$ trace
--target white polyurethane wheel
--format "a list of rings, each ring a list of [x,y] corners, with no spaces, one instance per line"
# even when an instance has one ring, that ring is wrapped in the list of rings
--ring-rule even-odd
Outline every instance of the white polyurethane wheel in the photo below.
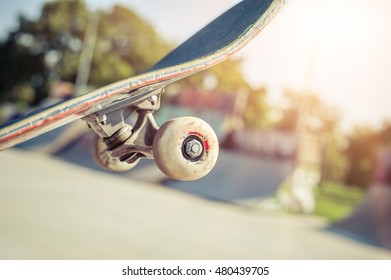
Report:
[[[108,154],[106,145],[103,142],[103,141],[100,137],[96,137],[95,144],[92,148],[92,153],[95,160],[100,166],[107,170],[115,172],[125,172],[130,170],[136,166],[140,159],[138,159],[134,162],[133,163],[123,162],[121,161],[117,158],[113,158]]]
[[[160,170],[172,179],[187,181],[199,179],[209,173],[214,166],[218,158],[219,146],[217,137],[212,128],[204,121],[198,118],[192,117],[183,117],[173,119],[163,124],[159,129],[155,135],[153,143],[153,153],[155,161]]]

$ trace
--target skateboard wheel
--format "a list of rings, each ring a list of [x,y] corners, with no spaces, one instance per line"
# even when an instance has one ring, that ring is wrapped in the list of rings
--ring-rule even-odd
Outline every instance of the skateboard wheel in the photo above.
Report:
[[[103,142],[102,138],[98,137],[96,137],[95,145],[93,146],[92,153],[95,160],[100,166],[107,170],[115,172],[123,172],[128,171],[135,167],[139,161],[141,159],[138,159],[131,163],[121,161],[117,158],[113,158],[108,154],[107,147]]]
[[[214,166],[217,160],[219,148],[218,144],[218,140],[212,128],[207,123],[200,119],[193,117],[183,117],[172,119],[161,126],[155,135],[153,143],[153,153],[155,161],[160,170],[168,176],[174,179],[187,181],[199,179],[209,173]]]

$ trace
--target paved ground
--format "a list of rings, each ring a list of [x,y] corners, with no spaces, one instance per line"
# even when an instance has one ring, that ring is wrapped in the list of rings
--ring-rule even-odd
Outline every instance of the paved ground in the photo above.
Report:
[[[0,152],[0,259],[391,259],[391,252],[350,239],[326,230],[327,226],[320,220],[298,216],[266,215],[250,209],[200,198],[162,186],[143,183],[77,166],[38,153],[16,150]]]

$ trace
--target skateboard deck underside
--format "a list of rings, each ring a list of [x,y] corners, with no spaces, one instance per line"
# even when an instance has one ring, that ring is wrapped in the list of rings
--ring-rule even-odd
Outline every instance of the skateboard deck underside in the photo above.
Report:
[[[246,0],[241,2],[216,19],[185,42],[144,73],[109,85],[98,89],[86,94],[58,104],[46,109],[42,109],[10,124],[0,128],[0,150],[6,149],[70,122],[109,108],[120,102],[127,102],[131,104],[136,100],[145,99],[149,97],[157,90],[171,83],[222,62],[240,49],[255,37],[271,19],[283,4],[285,0]]]

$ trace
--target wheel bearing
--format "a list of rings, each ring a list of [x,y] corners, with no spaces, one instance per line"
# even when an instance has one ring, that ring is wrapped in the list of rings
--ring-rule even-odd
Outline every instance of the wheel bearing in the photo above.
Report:
[[[194,162],[198,161],[202,157],[204,150],[204,146],[202,140],[198,137],[193,135],[189,135],[184,141],[182,145],[182,153],[185,158],[190,161]]]

